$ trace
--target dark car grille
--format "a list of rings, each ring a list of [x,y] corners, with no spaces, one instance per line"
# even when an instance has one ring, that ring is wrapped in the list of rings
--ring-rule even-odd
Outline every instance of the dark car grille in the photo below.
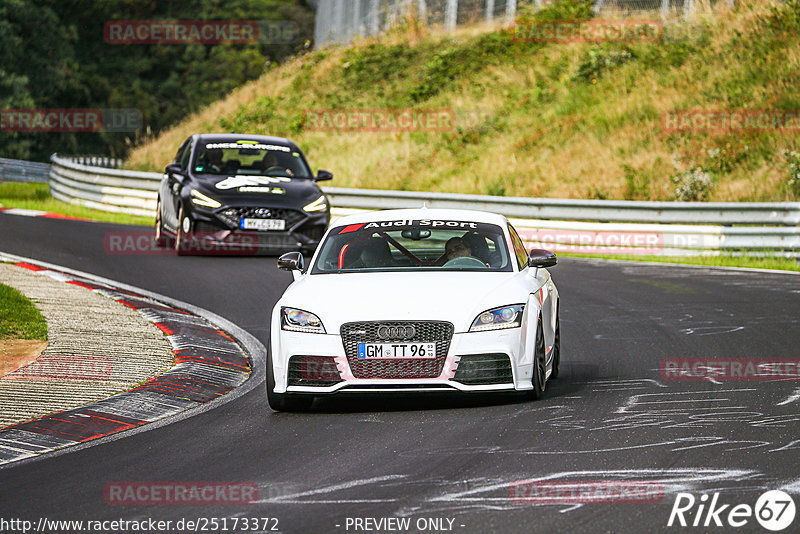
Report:
[[[288,386],[313,386],[322,387],[334,385],[342,381],[335,362],[334,358],[330,357],[316,356],[292,356],[289,361],[288,368]]]
[[[299,228],[298,232],[313,242],[317,243],[321,240],[324,233],[326,229],[326,225],[311,225],[307,223]]]
[[[218,212],[218,216],[229,225],[238,228],[239,220],[243,218],[264,219],[281,219],[286,220],[286,229],[289,230],[306,218],[306,215],[297,210],[281,208],[251,207],[231,207]]]
[[[483,385],[502,384],[513,383],[512,369],[509,356],[505,354],[480,354],[462,356],[458,364],[453,380],[466,385]]]
[[[340,330],[346,355],[353,375],[357,378],[401,379],[406,378],[435,378],[441,375],[447,353],[454,331],[454,325],[448,322],[428,321],[383,321],[379,322],[357,322],[343,324]],[[429,359],[390,359],[358,360],[358,343],[396,343],[398,342],[434,342],[436,346],[436,357]],[[383,326],[395,327],[409,325],[414,326],[416,333],[413,338],[407,339],[397,338],[379,339],[377,333],[378,327]]]
[[[194,232],[200,234],[209,234],[218,232],[226,230],[225,228],[209,223],[202,221],[197,221],[194,226]]]

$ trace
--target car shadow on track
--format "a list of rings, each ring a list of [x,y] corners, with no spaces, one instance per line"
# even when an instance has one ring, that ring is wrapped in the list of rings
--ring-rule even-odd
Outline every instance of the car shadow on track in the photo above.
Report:
[[[571,396],[586,388],[587,382],[596,376],[598,365],[579,362],[563,362],[560,378],[548,381],[544,397],[538,401],[534,401],[521,394],[511,393],[489,393],[485,394],[465,393],[381,393],[377,395],[352,395],[333,397],[321,397],[316,399],[309,413],[351,413],[374,412],[415,411],[470,408],[520,404],[524,403],[545,404],[566,396]]]

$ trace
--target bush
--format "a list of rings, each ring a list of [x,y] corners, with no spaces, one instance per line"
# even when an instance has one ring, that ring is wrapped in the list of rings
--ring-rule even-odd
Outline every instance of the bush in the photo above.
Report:
[[[639,169],[635,169],[625,163],[623,169],[626,185],[626,189],[624,197],[627,200],[643,200],[649,198],[650,176]]]
[[[599,47],[593,47],[586,52],[583,57],[573,78],[585,82],[594,82],[603,75],[603,73],[627,62],[635,58],[634,54],[626,48],[618,49],[607,49]]]
[[[676,200],[685,201],[703,201],[707,199],[714,184],[711,174],[703,170],[702,167],[693,165],[688,169],[674,175],[670,178],[676,185],[674,196]]]
[[[532,19],[540,21],[575,20],[587,20],[593,18],[594,14],[592,0],[557,0],[532,13]]]
[[[424,65],[421,83],[409,91],[410,98],[416,102],[424,101],[434,96],[447,87],[456,79],[477,69],[482,63],[477,56],[481,52],[474,50],[470,45],[462,46],[456,46],[444,50],[440,53],[436,54]]]
[[[786,159],[788,165],[789,177],[787,182],[787,186],[794,196],[800,196],[800,152],[784,150],[783,154]]]

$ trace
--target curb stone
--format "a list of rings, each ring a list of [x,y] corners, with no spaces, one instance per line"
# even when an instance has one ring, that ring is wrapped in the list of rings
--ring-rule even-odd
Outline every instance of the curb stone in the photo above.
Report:
[[[35,457],[45,453],[103,438],[187,411],[220,398],[246,382],[251,374],[251,359],[234,337],[197,313],[176,305],[167,304],[150,296],[118,287],[114,284],[96,281],[31,260],[17,261],[16,265],[101,294],[133,309],[164,332],[173,349],[176,364],[167,371],[131,390],[85,406],[46,416],[35,420],[13,425],[0,430],[0,465]]]

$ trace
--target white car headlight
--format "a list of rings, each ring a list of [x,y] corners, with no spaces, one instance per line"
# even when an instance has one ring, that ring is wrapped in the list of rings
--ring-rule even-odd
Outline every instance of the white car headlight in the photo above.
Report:
[[[283,330],[309,333],[326,333],[320,319],[315,314],[294,308],[281,307],[281,327]]]
[[[488,310],[480,314],[473,322],[469,331],[474,332],[515,328],[520,326],[524,309],[524,305],[520,304],[501,307]]]
[[[313,212],[322,211],[327,209],[326,197],[323,195],[318,198],[312,202],[306,205],[303,209],[307,212]]]
[[[202,193],[195,189],[190,192],[192,202],[195,204],[213,209],[221,207],[222,204],[214,199]]]

